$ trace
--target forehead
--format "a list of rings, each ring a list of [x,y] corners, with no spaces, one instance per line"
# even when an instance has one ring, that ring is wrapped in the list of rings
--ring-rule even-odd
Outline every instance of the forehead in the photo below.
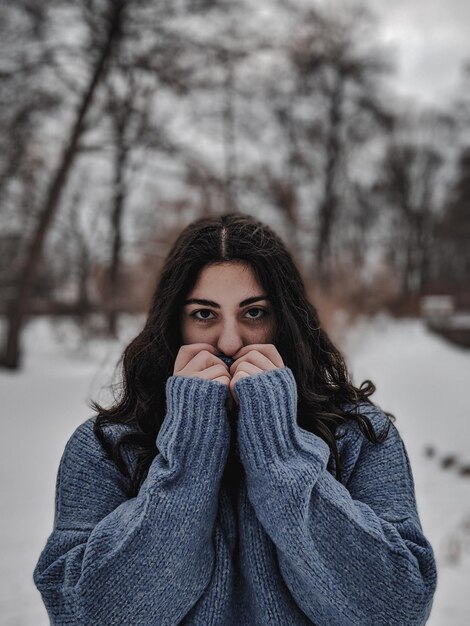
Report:
[[[230,288],[230,292],[235,295],[240,293],[245,294],[252,291],[262,289],[250,265],[237,262],[224,262],[204,267],[199,274],[198,279],[191,293],[192,294],[197,292],[198,295],[202,295],[202,291],[206,292],[220,292],[221,289]]]

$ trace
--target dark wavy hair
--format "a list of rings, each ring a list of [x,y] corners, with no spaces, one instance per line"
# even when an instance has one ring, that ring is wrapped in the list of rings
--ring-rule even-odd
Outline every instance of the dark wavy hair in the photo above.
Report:
[[[182,230],[165,260],[144,327],[125,349],[122,356],[122,379],[119,384],[120,394],[112,406],[105,408],[94,402],[89,403],[97,413],[93,428],[108,457],[130,481],[130,498],[137,494],[153,460],[158,453],[156,439],[166,412],[166,381],[173,374],[175,360],[181,344],[180,315],[184,301],[195,284],[202,269],[209,264],[234,261],[250,264],[259,283],[270,296],[276,323],[274,343],[287,367],[292,370],[297,384],[298,400],[297,422],[300,427],[321,437],[330,447],[330,469],[333,456],[336,479],[342,481],[342,464],[338,452],[335,434],[337,425],[356,419],[363,434],[373,443],[381,443],[386,439],[390,425],[378,438],[366,414],[362,415],[358,409],[360,403],[374,404],[368,397],[375,392],[375,385],[368,379],[358,388],[352,384],[344,358],[321,327],[316,309],[308,299],[300,273],[282,240],[269,226],[246,214],[230,213],[221,216],[197,219]],[[111,444],[102,429],[106,424],[126,424],[132,428]],[[122,456],[123,446],[129,446],[136,454],[137,461],[132,476]],[[357,409],[352,413],[343,408],[350,403]],[[390,421],[396,420],[393,415],[386,413]]]

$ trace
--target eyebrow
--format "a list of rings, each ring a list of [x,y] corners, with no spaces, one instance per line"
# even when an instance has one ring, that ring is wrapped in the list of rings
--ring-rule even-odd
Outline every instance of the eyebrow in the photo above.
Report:
[[[210,306],[214,308],[220,308],[219,304],[213,301],[205,299],[200,299],[192,298],[187,300],[183,303],[184,305],[193,304],[197,304],[201,305]],[[239,306],[240,308],[261,300],[271,300],[270,296],[262,295],[254,296],[240,302]]]

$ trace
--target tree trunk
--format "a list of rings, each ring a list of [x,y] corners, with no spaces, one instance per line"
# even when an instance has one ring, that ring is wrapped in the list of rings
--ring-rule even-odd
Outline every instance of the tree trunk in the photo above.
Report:
[[[39,219],[20,277],[17,292],[8,309],[8,324],[6,342],[0,365],[10,369],[19,369],[21,362],[21,353],[20,344],[21,332],[28,308],[33,284],[43,250],[45,239],[51,225],[72,167],[78,151],[80,139],[83,133],[85,117],[91,106],[98,86],[103,76],[115,42],[119,38],[122,15],[125,4],[125,0],[113,3],[113,12],[107,36],[95,65],[88,84],[78,108],[76,118],[57,170],[52,179]]]
[[[235,78],[233,62],[229,52],[226,52],[225,60],[226,74],[226,79],[224,88],[225,102],[223,117],[223,140],[225,164],[225,208],[226,212],[237,210],[236,183],[237,168],[236,157],[235,134],[235,113],[234,109],[235,93]]]
[[[337,177],[341,148],[341,141],[340,137],[342,122],[343,82],[342,74],[338,74],[330,98],[328,137],[326,148],[326,158],[323,197],[319,209],[319,220],[318,239],[316,243],[316,248],[314,274],[317,274],[323,287],[327,288],[329,270],[328,265],[331,249],[331,238],[336,217],[338,201],[337,188]]]
[[[114,184],[114,197],[111,220],[112,234],[112,248],[111,261],[109,271],[108,291],[109,295],[108,310],[108,331],[111,336],[116,337],[117,333],[118,312],[117,307],[117,300],[119,288],[119,275],[121,262],[122,240],[122,220],[126,195],[125,182],[125,173],[128,157],[128,148],[122,135],[119,135],[117,143],[117,149],[115,161]]]

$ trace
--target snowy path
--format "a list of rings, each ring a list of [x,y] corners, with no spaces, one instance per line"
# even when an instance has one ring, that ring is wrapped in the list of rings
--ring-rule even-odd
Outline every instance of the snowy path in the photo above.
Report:
[[[396,424],[407,446],[414,474],[419,512],[424,530],[435,549],[438,562],[439,582],[429,626],[467,626],[470,619],[470,477],[461,477],[452,469],[442,470],[439,465],[440,456],[455,452],[461,461],[470,464],[470,351],[457,350],[431,335],[416,321],[393,322],[384,316],[359,324],[346,336],[342,345],[356,384],[370,377],[378,388],[373,400],[397,417]],[[86,403],[90,398],[102,400],[101,387],[109,381],[121,347],[96,341],[87,353],[73,348],[81,343],[72,330],[56,324],[53,338],[46,322],[36,322],[28,328],[26,340],[28,352],[24,371],[19,375],[0,373],[2,407],[0,468],[2,512],[0,578],[0,626],[47,626],[48,620],[41,599],[32,582],[32,570],[52,526],[55,479],[59,461],[66,441],[75,427],[92,414]],[[126,330],[121,346],[126,344],[137,328],[135,324]],[[431,458],[424,455],[424,447],[434,445],[438,454]]]
[[[438,584],[429,626],[467,626],[470,621],[470,476],[462,477],[453,469],[441,469],[440,459],[449,454],[456,454],[460,464],[470,465],[470,351],[453,347],[440,338],[428,332],[420,322],[412,321],[393,323],[386,317],[375,318],[374,323],[362,323],[349,335],[343,346],[356,386],[369,377],[377,386],[374,401],[397,418],[395,423],[403,438],[409,454],[415,481],[418,508],[423,528],[435,550],[438,566]],[[437,454],[430,459],[423,452],[429,444],[435,448]]]

